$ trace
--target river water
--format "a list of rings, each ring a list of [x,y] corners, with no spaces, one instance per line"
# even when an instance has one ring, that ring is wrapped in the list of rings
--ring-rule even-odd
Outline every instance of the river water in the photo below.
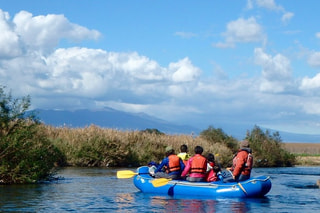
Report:
[[[103,168],[65,168],[60,170],[57,174],[58,180],[48,183],[29,185],[12,185],[8,186],[0,185],[0,212],[67,212],[71,211],[76,212],[225,212],[302,212],[306,213],[311,212],[320,212],[320,189],[316,186],[316,182],[320,177],[320,167],[293,167],[291,168],[255,168],[252,175],[266,175],[271,177],[272,185],[272,189],[264,198],[252,199],[205,199],[194,197],[174,197],[149,194],[144,194],[137,190],[133,184],[132,178],[126,179],[117,179],[116,176],[117,169]],[[133,169],[129,168],[129,170],[136,171]]]

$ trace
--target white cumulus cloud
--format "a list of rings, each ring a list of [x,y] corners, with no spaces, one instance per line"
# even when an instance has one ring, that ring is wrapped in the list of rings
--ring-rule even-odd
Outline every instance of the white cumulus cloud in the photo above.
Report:
[[[262,81],[260,87],[261,91],[276,92],[283,92],[290,86],[292,82],[292,76],[290,63],[289,59],[284,56],[280,54],[273,56],[266,54],[261,48],[257,48],[254,50],[255,58],[255,62],[262,67]]]
[[[90,30],[84,27],[69,22],[63,15],[59,15],[51,14],[44,16],[34,16],[30,13],[26,11],[21,11],[14,16],[13,20],[13,24],[15,24],[15,32],[21,39],[27,48],[31,48],[35,50],[41,50],[45,52],[49,51],[57,45],[59,41],[63,38],[69,39],[75,41],[86,39],[96,39],[100,36],[99,32],[94,30]]]
[[[309,65],[313,66],[314,67],[320,67],[320,52],[314,52],[309,56],[308,61]]]
[[[185,58],[175,63],[170,63],[169,68],[170,72],[172,72],[172,80],[175,82],[186,82],[195,80],[200,74],[201,73],[200,69],[192,65],[191,61],[187,58]]]
[[[305,90],[315,89],[319,90],[320,88],[320,73],[319,73],[314,77],[313,78],[305,77],[303,78],[301,84],[300,89]]]
[[[237,43],[244,43],[255,42],[264,41],[265,37],[261,26],[259,25],[254,17],[247,18],[249,19],[240,18],[234,21],[228,22],[226,32],[222,33],[225,38],[225,42],[220,42],[214,45],[217,47],[232,47]]]
[[[3,11],[0,8],[0,27],[1,31],[0,36],[0,58],[5,57],[5,58],[9,58],[17,56],[21,54],[22,53],[22,49],[20,46],[19,36],[15,33],[14,28],[10,22],[10,17],[8,13]]]
[[[139,112],[144,112],[165,119],[188,123],[224,122],[226,117],[234,122],[242,122],[253,123],[258,120],[274,123],[275,114],[278,121],[282,118],[299,114],[299,110],[309,113],[317,113],[320,105],[311,98],[306,106],[301,106],[303,99],[298,96],[289,96],[286,92],[294,87],[291,69],[291,61],[284,55],[279,53],[269,54],[262,48],[256,48],[253,53],[255,63],[262,68],[258,76],[248,76],[249,71],[239,68],[238,74],[227,78],[229,67],[219,62],[219,57],[207,59],[215,62],[210,73],[210,67],[204,78],[201,69],[194,64],[189,56],[180,56],[180,60],[168,62],[168,65],[164,66],[146,56],[134,51],[130,52],[115,52],[76,46],[66,48],[59,46],[60,40],[81,41],[87,39],[96,39],[100,36],[99,32],[70,22],[65,16],[52,14],[40,16],[33,16],[30,12],[22,11],[18,13],[11,19],[9,14],[0,10],[0,84],[12,89],[18,96],[31,95],[33,107],[67,109],[101,107],[105,106],[114,107],[120,110]],[[264,42],[266,38],[262,27],[254,17],[246,18],[240,18],[227,23],[222,42],[215,44],[221,47],[234,47],[238,43]],[[314,92],[319,90],[320,84],[320,73],[314,77],[306,77],[302,79],[299,92]],[[319,53],[311,54],[308,63],[313,66],[319,66]],[[277,8],[274,1],[258,1],[259,4],[269,8]],[[191,33],[177,32],[176,36],[190,38],[197,35]],[[240,66],[248,62],[250,56],[242,56],[248,61],[242,61]]]

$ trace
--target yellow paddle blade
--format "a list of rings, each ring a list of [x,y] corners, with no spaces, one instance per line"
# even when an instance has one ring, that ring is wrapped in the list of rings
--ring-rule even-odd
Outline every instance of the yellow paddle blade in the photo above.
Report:
[[[161,178],[157,178],[159,179],[152,180],[152,182],[151,182],[154,187],[160,187],[165,185],[168,184],[169,181],[173,179]]]
[[[139,174],[129,170],[124,170],[122,171],[117,171],[117,178],[130,178],[136,175],[137,175]]]

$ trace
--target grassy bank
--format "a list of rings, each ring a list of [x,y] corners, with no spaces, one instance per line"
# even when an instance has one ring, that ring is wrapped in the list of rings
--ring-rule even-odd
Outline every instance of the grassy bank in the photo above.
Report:
[[[309,166],[320,166],[320,143],[283,143],[282,145],[284,149],[291,153],[293,153],[296,157],[296,165]]]

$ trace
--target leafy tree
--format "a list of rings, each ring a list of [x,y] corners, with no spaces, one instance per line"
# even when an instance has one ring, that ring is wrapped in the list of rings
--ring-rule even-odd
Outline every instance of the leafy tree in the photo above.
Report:
[[[250,143],[250,148],[252,148],[254,155],[254,167],[271,167],[292,166],[295,162],[295,156],[282,148],[282,141],[279,132],[276,132],[272,134],[267,129],[264,133],[257,125],[252,130],[247,132],[246,140],[247,138]]]
[[[144,132],[152,134],[160,135],[164,135],[165,134],[157,129],[153,128],[154,129],[147,128],[147,129],[140,131],[143,132]]]
[[[26,112],[30,106],[30,98],[29,96],[19,99],[14,99],[10,93],[8,94],[5,93],[5,87],[0,87],[0,184],[23,183],[31,183],[48,178],[53,174],[52,168],[54,167],[54,163],[64,158],[62,154],[47,138],[45,134],[40,127],[40,123],[34,114],[27,115]]]
[[[226,134],[221,128],[217,128],[217,129],[212,126],[209,126],[208,129],[204,130],[200,133],[200,137],[201,137],[213,143],[218,143],[222,144],[226,146],[233,152],[237,151],[238,147],[238,143],[236,139],[233,137]]]

